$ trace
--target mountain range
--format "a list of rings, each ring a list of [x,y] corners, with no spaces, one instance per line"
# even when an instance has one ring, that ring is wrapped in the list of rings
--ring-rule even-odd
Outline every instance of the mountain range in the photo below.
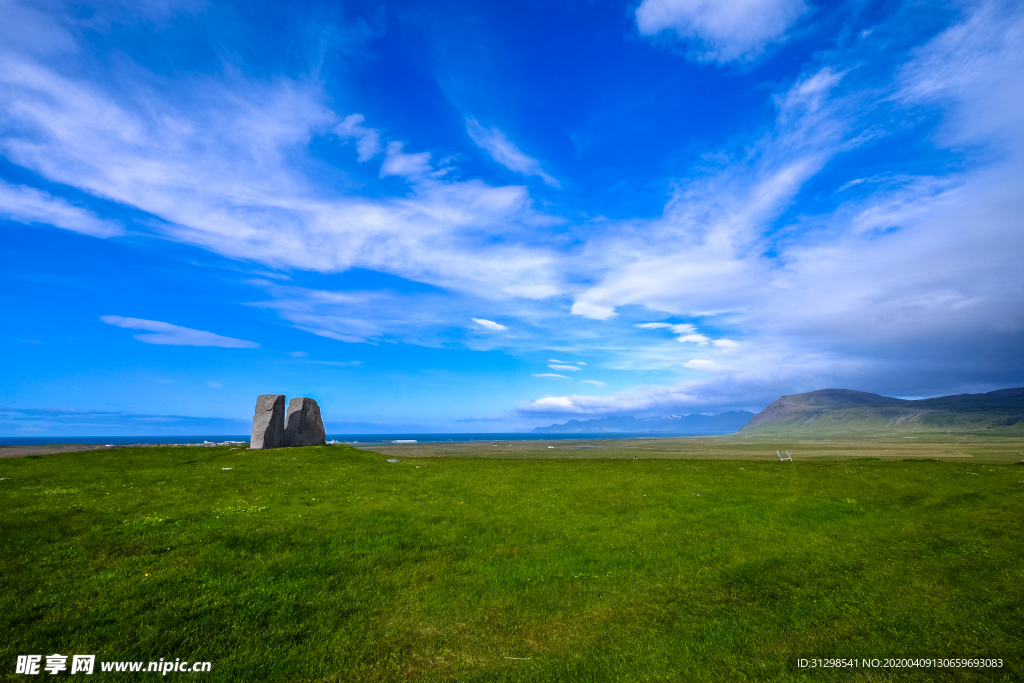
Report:
[[[992,431],[1014,435],[1024,433],[1024,388],[1010,388],[979,394],[963,394],[916,400],[898,399],[865,392],[842,389],[827,389],[781,397],[752,418],[740,431],[746,434],[781,434],[794,432],[828,434],[848,432],[962,432]]]
[[[560,434],[573,433],[668,433],[680,435],[705,435],[728,434],[738,431],[753,418],[754,414],[748,411],[732,411],[713,415],[700,414],[672,415],[649,418],[638,418],[627,416],[616,416],[598,419],[584,420],[571,420],[564,424],[558,424],[532,429],[533,433],[556,433]]]
[[[871,393],[844,389],[826,389],[781,397],[756,415],[747,411],[734,411],[711,415],[705,414],[675,415],[647,418],[619,416],[587,420],[571,420],[566,423],[535,428],[532,433],[655,433],[698,436],[740,432],[747,435],[874,433],[897,432],[979,432],[1012,435],[1024,434],[1024,386],[977,394],[962,394],[915,400],[893,398]]]

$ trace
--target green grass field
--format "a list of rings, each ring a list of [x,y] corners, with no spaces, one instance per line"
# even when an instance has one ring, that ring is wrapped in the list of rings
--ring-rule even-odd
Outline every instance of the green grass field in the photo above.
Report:
[[[381,454],[340,446],[255,451],[196,447],[131,448],[0,460],[0,681],[34,680],[14,672],[18,654],[96,654],[98,661],[181,659],[212,662],[210,673],[97,673],[83,680],[322,681],[1024,681],[1024,464],[1024,440],[944,442],[938,437],[926,447],[916,442],[790,444],[797,462],[773,462],[775,441],[681,440],[660,448],[652,441],[586,450],[578,443],[522,449],[481,443],[455,457],[402,457],[393,465]],[[1001,669],[801,669],[798,658],[1002,658]]]

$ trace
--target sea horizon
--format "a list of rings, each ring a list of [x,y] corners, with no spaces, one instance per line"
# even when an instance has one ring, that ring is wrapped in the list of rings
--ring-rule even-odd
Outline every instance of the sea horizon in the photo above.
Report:
[[[327,434],[327,441],[348,444],[377,444],[401,441],[423,443],[486,441],[580,440],[601,439],[628,439],[681,438],[723,435],[708,433],[643,432],[536,433],[528,432],[454,433],[420,433],[407,433]],[[15,446],[77,444],[125,446],[132,445],[202,444],[206,443],[249,442],[250,434],[222,435],[212,434],[198,435],[187,435],[55,436],[34,436],[0,437],[0,447]]]

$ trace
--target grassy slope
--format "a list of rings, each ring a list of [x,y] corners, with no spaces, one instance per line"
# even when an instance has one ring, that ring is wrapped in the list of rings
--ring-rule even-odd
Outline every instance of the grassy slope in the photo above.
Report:
[[[335,446],[255,452],[222,448],[141,448],[0,460],[0,550],[0,680],[28,680],[13,673],[16,654],[94,653],[101,659],[185,658],[214,661],[206,681],[419,681],[1024,680],[1024,537],[1018,520],[1024,499],[1024,466],[970,462],[848,460],[788,463],[726,460],[574,460],[429,459],[387,464],[381,455]],[[799,671],[796,657],[1001,656],[1007,667],[994,672]]]
[[[888,407],[864,407],[814,412],[809,411],[785,421],[765,423],[741,430],[743,434],[760,435],[820,435],[831,436],[861,433],[883,434],[920,433],[960,433],[971,432],[994,436],[1024,436],[1024,419],[1007,425],[1017,417],[1007,417],[1005,413],[980,411],[966,412],[934,411],[923,414],[919,411]]]

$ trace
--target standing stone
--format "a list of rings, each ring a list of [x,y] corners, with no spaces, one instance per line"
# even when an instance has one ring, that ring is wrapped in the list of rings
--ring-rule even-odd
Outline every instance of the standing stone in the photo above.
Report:
[[[285,443],[289,446],[309,446],[325,444],[325,430],[322,420],[319,406],[314,399],[302,397],[296,397],[289,402],[285,427]]]
[[[250,449],[266,449],[277,448],[285,445],[285,395],[265,394],[257,397],[253,423],[253,428],[250,443]]]

